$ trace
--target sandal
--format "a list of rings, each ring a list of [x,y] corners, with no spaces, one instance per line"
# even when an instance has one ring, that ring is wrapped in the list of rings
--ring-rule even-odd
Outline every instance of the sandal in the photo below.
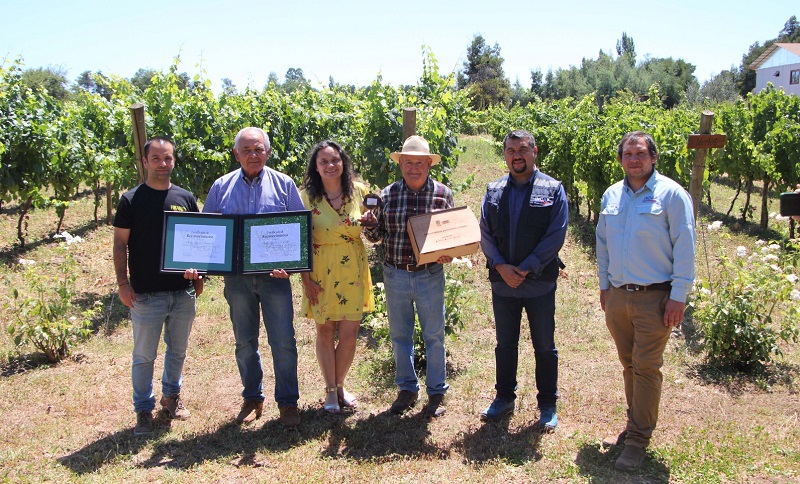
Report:
[[[326,397],[323,403],[323,409],[327,412],[331,414],[336,414],[340,413],[341,409],[338,401],[332,403],[328,403],[328,395],[337,392],[337,387],[326,387]]]
[[[354,409],[358,407],[359,403],[356,397],[349,392],[344,389],[342,384],[337,385],[338,401],[341,407],[346,407]]]

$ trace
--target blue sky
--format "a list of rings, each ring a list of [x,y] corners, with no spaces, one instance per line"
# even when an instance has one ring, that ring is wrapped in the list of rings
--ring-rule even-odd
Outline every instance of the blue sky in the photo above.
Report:
[[[312,83],[327,84],[330,75],[339,83],[367,85],[381,73],[386,84],[415,84],[422,72],[422,45],[431,49],[443,74],[459,69],[466,58],[466,48],[478,32],[491,44],[499,43],[507,78],[529,86],[531,69],[552,70],[580,64],[583,57],[596,58],[599,51],[612,52],[623,31],[633,38],[639,61],[645,56],[682,58],[698,67],[694,74],[701,83],[720,71],[739,64],[750,44],[774,38],[791,15],[800,15],[798,0],[749,1],[683,0],[642,2],[638,9],[633,2],[579,0],[539,2],[503,2],[504,10],[487,1],[353,1],[263,1],[247,4],[206,0],[117,1],[75,0],[0,0],[0,61],[22,57],[26,67],[63,66],[71,82],[85,69],[130,78],[140,67],[166,69],[178,53],[181,57],[180,71],[206,76],[218,91],[223,77],[231,78],[237,87],[263,87],[270,72],[275,72],[282,81],[288,67],[300,67]]]

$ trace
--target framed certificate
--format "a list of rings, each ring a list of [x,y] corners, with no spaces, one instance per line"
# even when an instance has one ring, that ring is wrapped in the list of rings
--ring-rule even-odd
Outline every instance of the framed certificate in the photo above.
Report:
[[[242,261],[241,272],[246,274],[268,272],[274,269],[283,269],[289,272],[307,272],[312,270],[312,248],[311,211],[295,211],[241,216],[242,234]]]
[[[162,272],[183,272],[187,269],[193,268],[208,274],[234,274],[236,270],[236,218],[232,216],[186,212],[168,212],[164,216],[164,237],[162,243]]]
[[[311,211],[280,212],[248,215],[228,215],[166,211],[164,218],[164,234],[162,242],[161,272],[183,272],[187,269],[197,269],[200,273],[226,275],[267,273],[281,268],[289,272],[309,272],[312,268]]]

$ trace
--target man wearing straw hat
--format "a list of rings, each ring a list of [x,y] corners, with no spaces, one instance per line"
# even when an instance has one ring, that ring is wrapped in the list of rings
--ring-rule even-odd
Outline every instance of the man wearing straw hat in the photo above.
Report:
[[[427,364],[425,383],[429,399],[421,414],[427,418],[438,417],[444,413],[443,399],[448,387],[446,380],[444,339],[445,333],[445,311],[444,298],[445,278],[442,264],[451,262],[452,257],[442,256],[434,263],[418,265],[406,229],[407,219],[412,216],[454,207],[452,191],[446,186],[428,177],[430,168],[440,161],[440,156],[430,153],[428,141],[419,136],[410,136],[403,144],[402,151],[390,153],[391,160],[398,162],[403,178],[383,189],[380,195],[384,203],[374,213],[376,227],[364,231],[367,238],[374,242],[381,242],[383,257],[383,269],[391,340],[396,366],[395,382],[400,390],[389,411],[399,416],[415,405],[418,397],[419,384],[414,365],[414,347],[415,307],[424,340]]]

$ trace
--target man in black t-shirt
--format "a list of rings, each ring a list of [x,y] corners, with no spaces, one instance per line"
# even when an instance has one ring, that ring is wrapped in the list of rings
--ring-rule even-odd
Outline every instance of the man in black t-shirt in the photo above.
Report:
[[[169,138],[158,136],[146,142],[142,161],[146,176],[146,182],[121,195],[113,225],[114,229],[113,256],[120,301],[130,309],[134,341],[132,366],[133,404],[138,419],[133,434],[142,435],[152,433],[155,402],[153,390],[154,362],[163,327],[166,347],[162,380],[162,396],[160,403],[170,418],[184,420],[190,417],[190,412],[184,406],[180,396],[182,373],[191,328],[195,314],[195,298],[203,291],[203,280],[187,281],[182,274],[160,274],[160,257],[164,211],[199,211],[195,197],[187,191],[170,183],[170,177],[175,165],[175,145]]]

